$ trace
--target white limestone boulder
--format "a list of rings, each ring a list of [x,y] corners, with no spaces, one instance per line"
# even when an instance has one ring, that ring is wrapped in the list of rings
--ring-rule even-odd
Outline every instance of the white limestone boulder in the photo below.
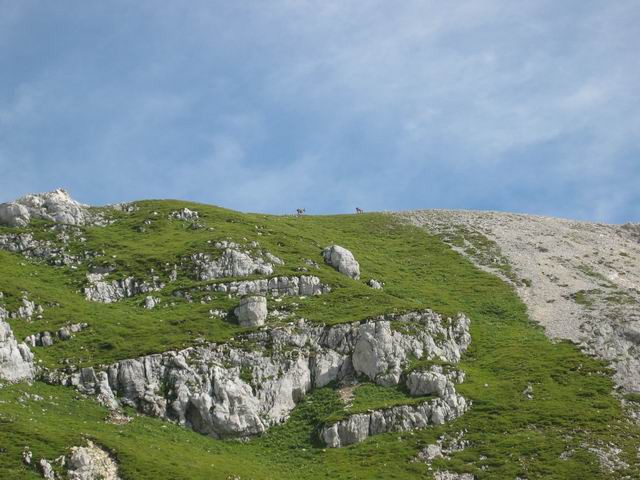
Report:
[[[0,204],[0,224],[12,227],[26,227],[30,222],[30,218],[29,210],[24,206],[17,203],[12,202]]]
[[[234,311],[240,325],[247,327],[261,326],[264,325],[268,313],[267,306],[267,301],[265,297],[261,296],[248,296],[241,299],[239,306]]]
[[[118,470],[117,465],[113,458],[105,451],[88,440],[86,447],[73,447],[69,460],[68,479],[73,480],[119,480]]]
[[[345,248],[338,245],[333,245],[326,247],[323,251],[323,257],[326,263],[330,265],[341,273],[350,277],[356,280],[360,278],[360,268],[359,264],[351,252]]]

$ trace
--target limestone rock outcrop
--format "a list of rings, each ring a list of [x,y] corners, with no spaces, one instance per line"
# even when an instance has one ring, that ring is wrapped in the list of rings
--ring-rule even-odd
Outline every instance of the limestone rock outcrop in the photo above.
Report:
[[[88,327],[88,323],[78,323],[74,324],[70,324],[59,329],[54,333],[47,331],[41,332],[27,336],[25,339],[25,343],[31,347],[42,346],[46,347],[52,345],[59,340],[65,341],[71,339],[75,333],[82,331]]]
[[[66,266],[81,264],[81,259],[77,256],[69,254],[63,247],[56,246],[50,241],[39,240],[35,239],[31,233],[22,233],[18,234],[8,234],[0,235],[0,249],[21,254],[27,258],[39,260],[43,260],[52,265],[57,266]]]
[[[92,222],[92,216],[87,206],[79,203],[71,198],[67,191],[63,189],[58,189],[51,192],[27,195],[9,203],[0,204],[0,224],[16,227],[23,227],[28,225],[32,218],[38,218],[62,224],[77,225],[83,225]]]
[[[190,209],[186,207],[178,211],[173,211],[169,216],[170,219],[175,219],[185,221],[195,221],[199,219],[199,213]]]
[[[33,360],[33,355],[28,347],[25,343],[18,343],[9,324],[5,321],[7,317],[7,313],[4,307],[0,306],[0,379],[5,381],[14,382],[33,379],[35,371]]]
[[[243,297],[240,301],[239,306],[235,308],[234,312],[241,326],[250,327],[260,326],[264,325],[266,319],[268,314],[267,305],[267,299],[263,296],[257,296],[256,295]]]
[[[222,249],[222,254],[214,260],[210,254],[202,253],[195,254],[190,257],[195,267],[195,275],[198,280],[205,281],[213,280],[226,277],[242,277],[256,274],[263,275],[271,275],[273,272],[273,265],[283,261],[273,255],[261,254],[256,254],[249,251],[241,250],[240,246],[232,242],[217,242],[216,247]]]
[[[149,310],[153,309],[160,303],[161,299],[157,297],[150,296],[146,296],[144,300],[144,305],[143,303],[144,308]]]
[[[94,273],[89,273],[87,276],[88,284],[84,289],[84,295],[87,300],[104,303],[111,303],[140,294],[145,294],[162,289],[165,285],[156,277],[153,278],[151,283],[130,277],[118,280],[106,281],[108,274]]]
[[[26,227],[30,222],[30,214],[28,209],[23,205],[13,202],[0,204],[0,224],[12,227]]]
[[[284,296],[314,296],[329,293],[331,289],[330,285],[323,284],[318,276],[304,275],[298,276],[283,276],[264,279],[238,281],[223,283],[211,284],[200,288],[204,290],[227,293],[233,295],[270,295],[275,297]]]
[[[333,448],[341,447],[360,442],[370,436],[382,433],[408,431],[432,425],[439,425],[458,417],[467,410],[467,401],[454,390],[451,394],[415,405],[402,405],[380,410],[376,410],[365,413],[351,415],[347,419],[325,426],[321,429],[320,436],[327,446]]]
[[[429,310],[401,315],[380,317],[361,322],[328,326],[307,323],[301,320],[297,323],[249,333],[236,338],[233,344],[212,344],[121,361],[100,369],[86,368],[69,375],[54,371],[45,377],[51,382],[76,386],[82,393],[98,395],[99,400],[112,407],[120,403],[132,406],[147,414],[174,420],[199,432],[218,438],[245,437],[262,433],[271,426],[287,419],[292,409],[311,389],[364,376],[381,385],[398,384],[411,359],[429,359],[456,364],[470,343],[469,319],[462,315],[452,319],[442,317]],[[455,411],[450,399],[438,399],[418,411],[400,410],[392,412],[393,419],[408,428],[444,421],[464,408],[459,405]],[[382,431],[387,427],[377,427],[367,433]],[[398,331],[392,325],[402,325]]]
[[[435,395],[442,397],[452,394],[455,390],[454,384],[464,382],[464,372],[457,370],[451,370],[445,373],[443,367],[435,365],[426,371],[413,371],[408,374],[406,378],[406,386],[410,394],[414,396]]]
[[[332,245],[323,249],[323,257],[326,263],[330,265],[341,273],[357,280],[360,276],[360,266],[351,252],[345,248],[338,245]]]
[[[68,463],[68,478],[71,480],[119,480],[117,464],[111,456],[104,450],[90,441],[87,441],[87,446],[72,448]]]

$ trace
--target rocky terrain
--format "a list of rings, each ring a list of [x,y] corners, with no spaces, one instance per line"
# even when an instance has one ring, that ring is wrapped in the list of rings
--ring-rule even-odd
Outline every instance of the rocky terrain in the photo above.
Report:
[[[402,218],[439,235],[455,249],[472,260],[476,265],[500,276],[512,284],[528,307],[531,317],[544,327],[550,338],[565,339],[578,343],[587,352],[612,363],[616,370],[615,379],[617,384],[631,392],[640,392],[640,242],[638,225],[610,225],[504,213],[486,212],[430,210],[403,213]]]
[[[74,201],[64,189],[29,195],[0,206],[0,473],[3,478],[91,479],[164,478],[427,478],[461,480],[492,478],[640,478],[640,438],[639,319],[640,229],[489,212],[428,211],[329,217],[247,215],[210,206],[170,201],[145,201],[95,208]]]

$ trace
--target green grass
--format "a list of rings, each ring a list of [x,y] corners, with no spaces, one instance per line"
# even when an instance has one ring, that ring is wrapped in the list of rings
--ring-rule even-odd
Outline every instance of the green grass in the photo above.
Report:
[[[440,435],[464,429],[471,446],[448,459],[435,461],[434,468],[473,472],[479,479],[513,479],[517,477],[549,479],[616,478],[600,471],[595,456],[580,447],[583,443],[612,442],[623,449],[622,459],[633,466],[625,474],[640,479],[636,453],[640,440],[640,429],[625,420],[619,403],[612,394],[613,384],[605,364],[581,354],[573,344],[550,342],[528,318],[526,309],[509,285],[478,269],[438,239],[418,229],[400,225],[384,214],[295,218],[239,213],[213,207],[170,201],[139,202],[140,209],[132,214],[116,213],[117,223],[105,228],[93,227],[82,229],[87,242],[71,243],[72,251],[104,251],[93,263],[115,265],[120,274],[148,278],[152,268],[161,276],[169,275],[166,267],[195,252],[216,250],[206,242],[229,238],[242,243],[258,240],[262,247],[286,261],[274,274],[296,275],[309,257],[322,267],[311,272],[333,287],[331,294],[305,299],[287,299],[299,304],[294,316],[330,324],[359,320],[383,313],[430,308],[450,316],[462,311],[471,318],[472,344],[461,365],[468,377],[458,390],[474,403],[471,410],[451,424],[409,433],[377,435],[358,445],[340,449],[324,449],[317,439],[318,428],[328,419],[371,408],[415,401],[399,389],[360,384],[352,407],[346,410],[331,387],[314,391],[301,402],[287,422],[246,443],[213,440],[165,421],[139,416],[126,426],[105,423],[106,410],[69,388],[42,384],[6,386],[0,390],[0,470],[2,478],[39,478],[20,463],[21,448],[29,444],[36,458],[54,458],[90,437],[116,452],[123,479],[225,479],[236,474],[243,479],[357,479],[371,478],[392,479],[432,478],[425,464],[410,462],[417,452]],[[71,340],[46,348],[34,348],[37,359],[50,368],[59,368],[67,357],[76,365],[95,365],[191,345],[200,337],[220,342],[244,331],[231,322],[207,318],[209,308],[231,309],[237,300],[214,294],[213,304],[190,303],[172,296],[173,291],[201,285],[181,270],[179,281],[158,292],[165,306],[174,301],[175,306],[147,311],[140,306],[142,298],[132,298],[110,306],[86,302],[79,292],[86,270],[51,267],[0,251],[0,288],[9,307],[15,306],[23,290],[30,291],[30,298],[45,305],[44,320],[10,320],[18,338],[41,330],[53,330],[67,322],[85,321],[91,326]],[[351,249],[361,265],[363,280],[354,282],[321,263],[321,248],[334,242]],[[199,211],[205,228],[193,230],[183,222],[166,220],[170,211],[186,206]],[[385,281],[385,290],[375,291],[364,285],[368,277]],[[38,393],[46,400],[17,400],[25,392]],[[53,238],[44,223],[35,226],[36,234]],[[534,385],[534,400],[527,400],[522,393],[528,384]],[[574,449],[576,454],[562,461],[559,454]],[[425,367],[416,361],[412,368]]]
[[[366,382],[355,386],[353,392],[353,398],[349,405],[344,405],[333,410],[330,415],[323,419],[323,424],[331,424],[344,419],[354,414],[363,413],[372,410],[386,409],[392,407],[400,405],[412,405],[422,403],[431,399],[425,396],[421,397],[412,397],[402,385],[394,386],[382,386],[375,384]]]

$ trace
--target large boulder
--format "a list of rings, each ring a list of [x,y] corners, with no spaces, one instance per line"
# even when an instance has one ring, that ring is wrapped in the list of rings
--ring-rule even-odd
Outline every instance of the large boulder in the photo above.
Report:
[[[323,255],[325,262],[333,267],[341,273],[357,280],[360,276],[360,266],[351,252],[345,248],[338,245],[332,245],[323,249]]]
[[[87,206],[79,203],[71,198],[68,192],[61,188],[51,192],[36,194],[30,194],[9,203],[0,204],[0,224],[18,227],[28,225],[31,218],[40,218],[62,224],[83,225],[90,222],[92,218]]]
[[[264,325],[268,311],[266,298],[262,296],[248,296],[241,299],[239,306],[234,311],[240,325],[248,327],[259,326]]]
[[[29,211],[25,206],[12,202],[10,203],[6,203],[0,204],[0,224],[6,225],[12,227],[24,227],[28,225],[30,221],[30,216]]]
[[[447,393],[447,390],[451,383],[448,377],[442,373],[437,371],[415,371],[407,374],[406,386],[412,396],[436,395],[442,397]]]
[[[68,478],[72,480],[119,480],[117,464],[109,454],[101,448],[97,446],[90,441],[87,441],[87,446],[83,447],[72,447],[69,462]]]

